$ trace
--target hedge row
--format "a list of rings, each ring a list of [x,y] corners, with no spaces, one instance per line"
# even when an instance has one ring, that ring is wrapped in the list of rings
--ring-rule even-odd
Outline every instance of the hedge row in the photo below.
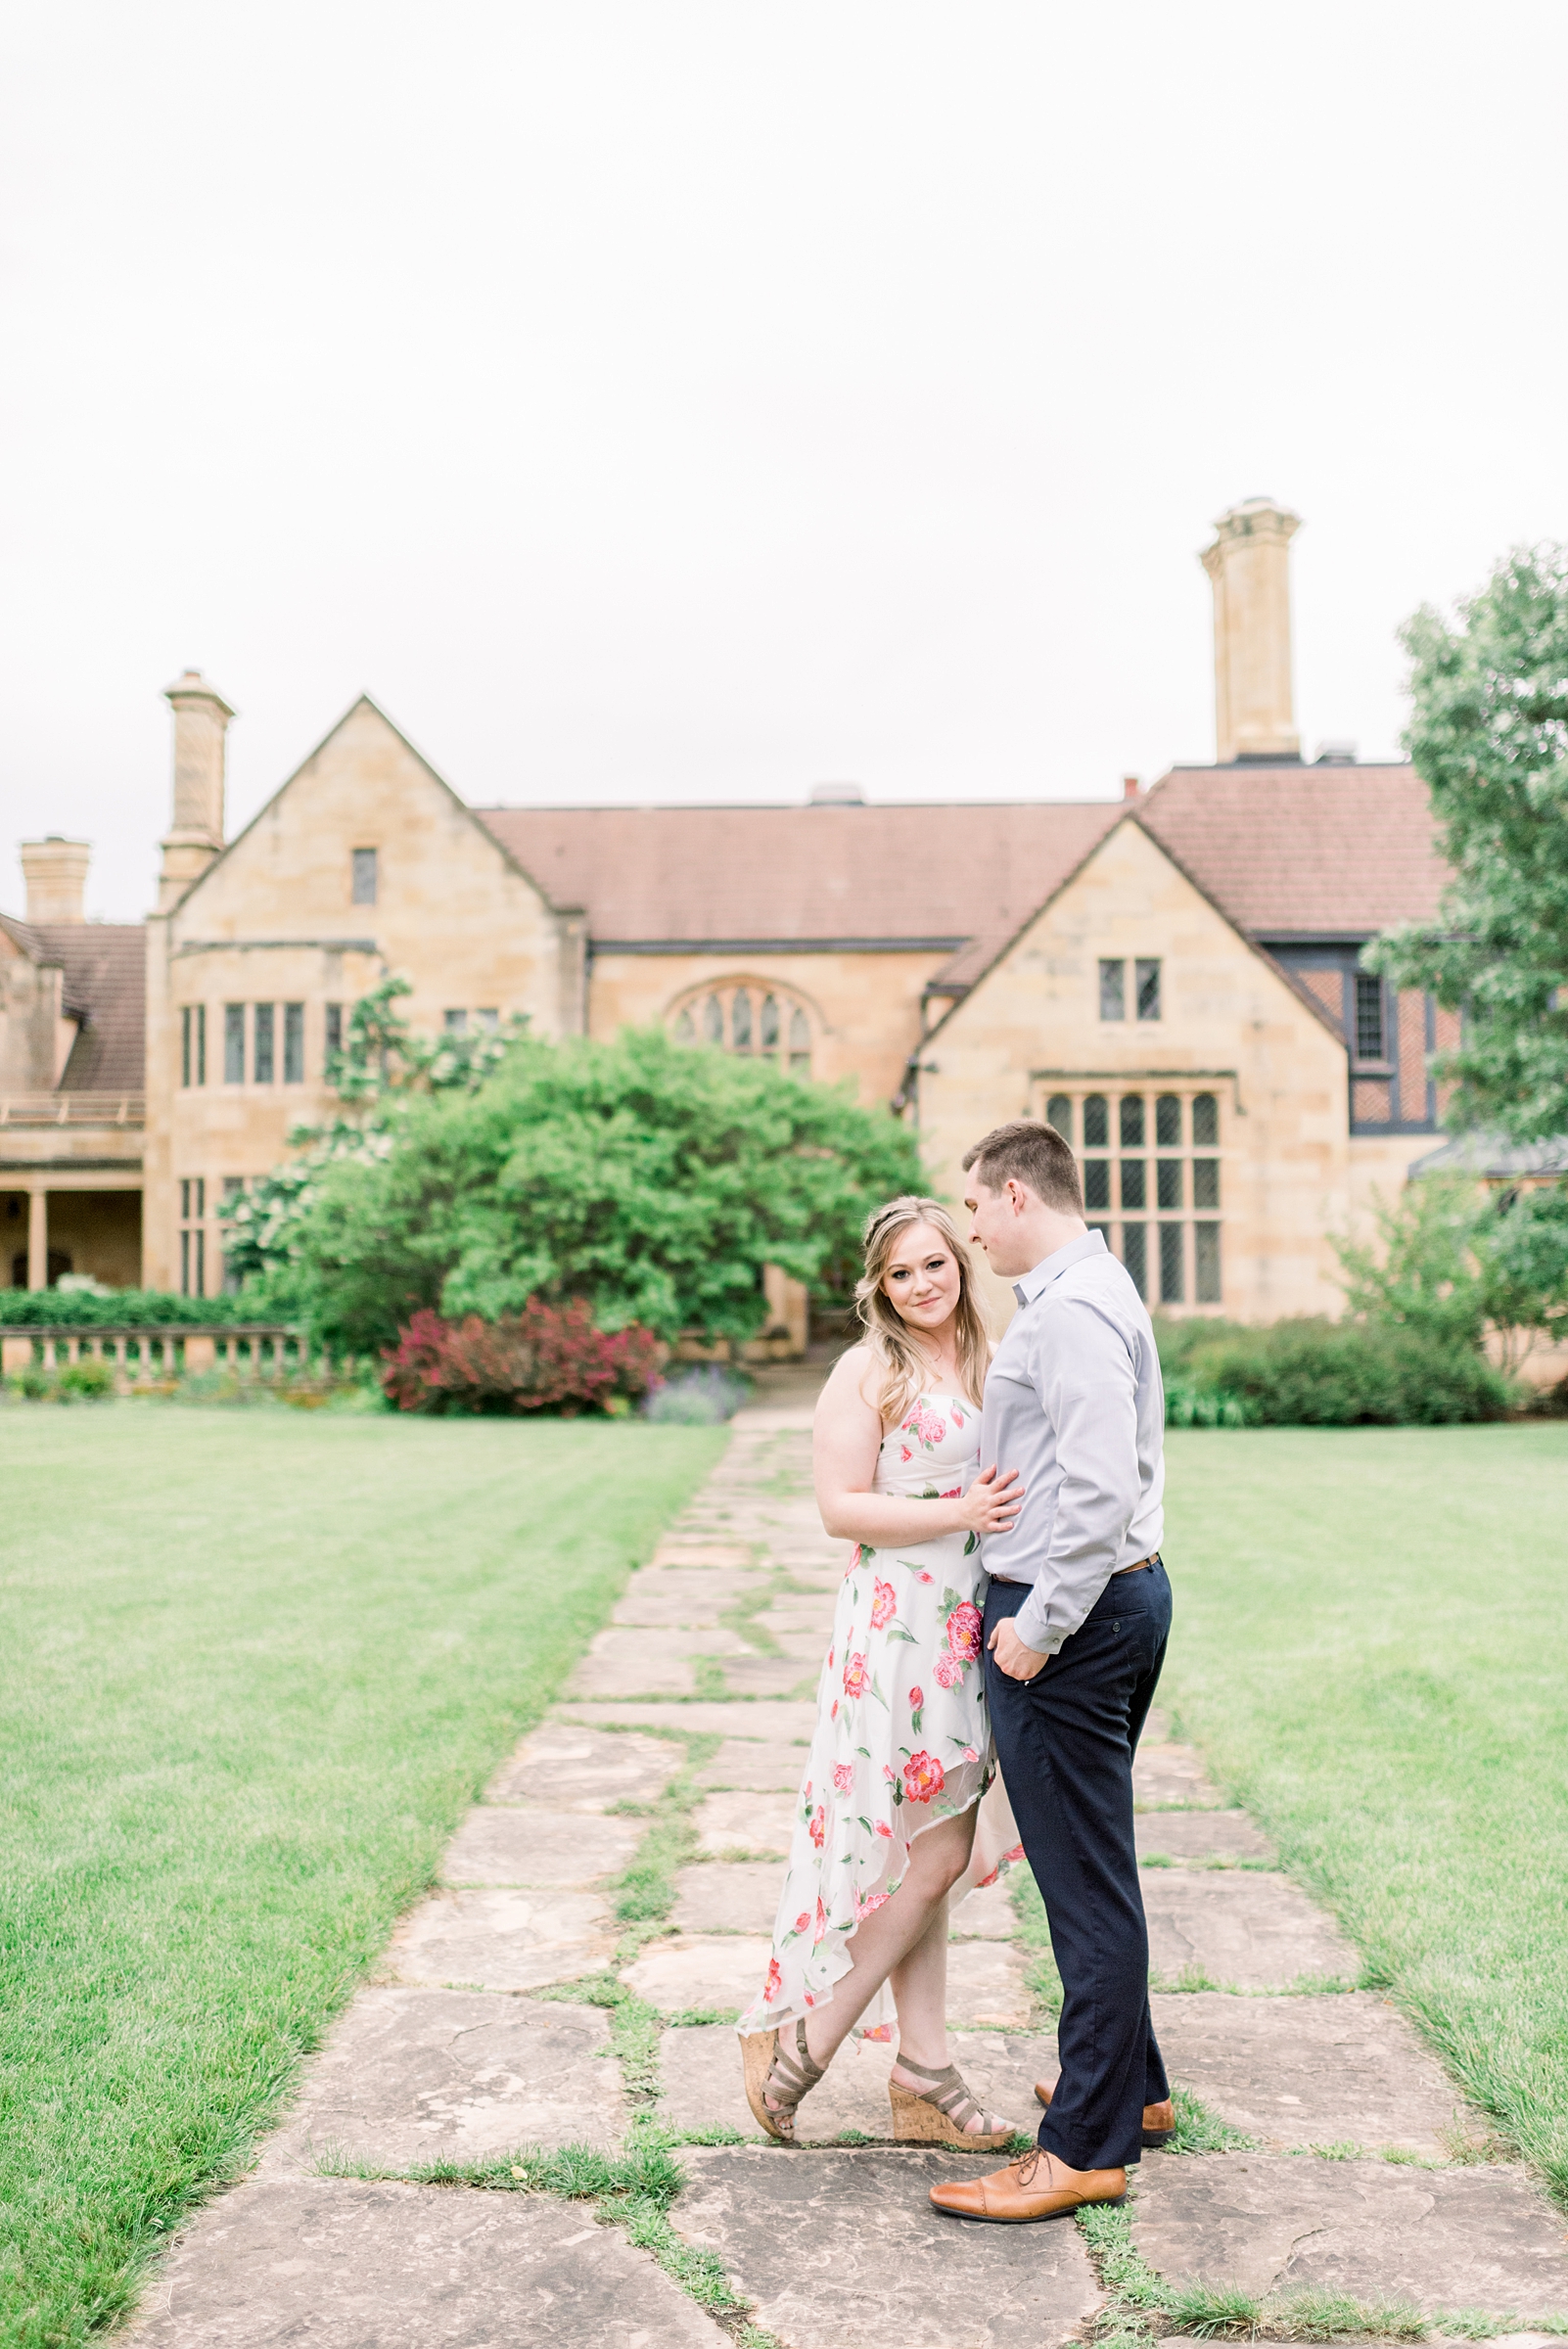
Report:
[[[37,1291],[0,1288],[0,1326],[34,1327],[49,1325],[93,1328],[147,1326],[210,1325],[257,1319],[256,1306],[234,1296],[196,1298],[156,1290],[120,1289],[101,1295],[82,1290],[42,1289]]]
[[[1468,1347],[1448,1344],[1403,1327],[1301,1317],[1257,1327],[1210,1321],[1157,1324],[1170,1422],[1187,1425],[1429,1425],[1493,1420],[1520,1407],[1514,1383]]]

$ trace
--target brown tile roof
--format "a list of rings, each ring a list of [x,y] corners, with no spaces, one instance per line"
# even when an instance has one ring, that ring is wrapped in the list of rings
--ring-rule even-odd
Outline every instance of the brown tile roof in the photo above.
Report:
[[[984,931],[1000,944],[1063,881],[1123,810],[1120,802],[776,806],[479,808],[474,811],[557,906],[586,909],[593,943],[755,944],[913,941],[955,947]]]
[[[1400,922],[1433,918],[1448,872],[1440,854],[1425,785],[1408,765],[1176,768],[1138,804],[1138,818],[1241,930],[1256,938],[1367,937]]]
[[[64,966],[64,1010],[81,1021],[57,1091],[141,1091],[145,1084],[145,928],[140,924],[30,925],[11,917],[0,917],[9,936],[33,961]]]

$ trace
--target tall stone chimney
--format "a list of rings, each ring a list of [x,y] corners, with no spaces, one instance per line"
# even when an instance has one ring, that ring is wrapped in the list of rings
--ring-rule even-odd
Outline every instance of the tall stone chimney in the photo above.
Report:
[[[1214,585],[1217,761],[1296,760],[1301,751],[1293,714],[1288,549],[1301,519],[1268,498],[1253,498],[1218,517],[1215,541],[1199,557]]]
[[[227,723],[236,713],[197,670],[188,668],[164,693],[174,712],[173,819],[171,832],[163,839],[160,888],[160,909],[172,905],[221,850],[224,842],[225,742]]]
[[[31,926],[78,925],[84,922],[84,889],[90,858],[90,845],[52,834],[41,841],[22,843],[21,855],[26,890],[26,920]]]

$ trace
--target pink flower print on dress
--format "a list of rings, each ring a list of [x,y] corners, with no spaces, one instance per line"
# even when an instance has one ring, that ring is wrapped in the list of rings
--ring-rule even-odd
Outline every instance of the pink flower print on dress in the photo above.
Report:
[[[977,1660],[981,1653],[983,1621],[979,1608],[967,1599],[954,1608],[947,1618],[946,1631],[949,1647],[953,1654],[967,1661]]]
[[[945,1499],[962,1497],[961,1488],[953,1488],[948,1491],[940,1495],[940,1498]]]
[[[884,1764],[882,1773],[885,1781],[889,1783],[896,1782],[897,1774],[890,1766]]]
[[[874,1585],[874,1593],[870,1624],[872,1630],[883,1630],[893,1621],[897,1611],[897,1598],[894,1587],[889,1583],[877,1578]]]
[[[917,1685],[912,1685],[907,1692],[909,1704],[912,1711],[918,1710],[923,1706],[924,1698],[922,1689]]]
[[[847,1657],[843,1674],[843,1686],[845,1694],[853,1699],[862,1696],[868,1684],[865,1654],[856,1652]]]
[[[963,1662],[949,1651],[938,1652],[933,1665],[933,1675],[941,1687],[950,1689],[961,1684],[965,1668]]]
[[[849,1764],[837,1764],[833,1770],[833,1781],[836,1792],[847,1795],[852,1789],[853,1776],[853,1766]]]
[[[915,1434],[920,1442],[932,1450],[944,1440],[946,1432],[945,1420],[933,1411],[923,1399],[904,1425],[906,1430]]]
[[[805,1933],[811,1923],[811,1914],[809,1911],[801,1912],[797,1917],[794,1929],[796,1933]]]
[[[906,1463],[913,1458],[912,1449],[907,1446],[901,1446],[900,1451],[901,1460]]]
[[[956,1405],[951,1405],[950,1409],[950,1416],[954,1425],[961,1428],[965,1425],[963,1413]]]
[[[857,1922],[872,1913],[886,1904],[890,1896],[885,1892],[879,1892],[871,1895],[862,1902],[857,1895],[855,1901],[855,1914]],[[867,2037],[874,2036],[870,2032]]]
[[[875,1826],[875,1831],[878,1836],[888,1840],[893,1840],[893,1829],[886,1821],[878,1820]]]
[[[782,1969],[778,1958],[770,1958],[767,1976],[762,1995],[764,2003],[772,2003],[782,1985]]]
[[[912,1755],[904,1765],[902,1773],[907,1801],[917,1804],[925,1804],[942,1792],[945,1781],[945,1770],[939,1759],[922,1750]]]
[[[808,1830],[811,1841],[818,1850],[822,1849],[825,1838],[825,1807],[819,1805],[810,1820]]]
[[[827,1929],[827,1920],[826,1911],[822,1900],[818,1896],[815,1908],[815,1926],[813,1934],[813,1947],[818,1946],[825,1936]]]
[[[971,1746],[964,1749],[962,1760],[968,1764],[974,1764],[980,1759],[976,1750]]]
[[[863,2041],[874,2043],[891,2043],[894,2037],[894,2026],[888,2022],[864,2030],[860,2035]]]

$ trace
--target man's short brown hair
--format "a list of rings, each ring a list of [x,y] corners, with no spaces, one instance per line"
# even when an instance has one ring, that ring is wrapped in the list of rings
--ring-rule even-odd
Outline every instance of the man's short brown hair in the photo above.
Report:
[[[994,1128],[963,1156],[962,1167],[966,1174],[973,1172],[989,1190],[1000,1190],[1010,1178],[1031,1189],[1043,1205],[1057,1213],[1083,1216],[1084,1206],[1079,1168],[1069,1143],[1052,1127],[1031,1120],[1019,1120]]]

